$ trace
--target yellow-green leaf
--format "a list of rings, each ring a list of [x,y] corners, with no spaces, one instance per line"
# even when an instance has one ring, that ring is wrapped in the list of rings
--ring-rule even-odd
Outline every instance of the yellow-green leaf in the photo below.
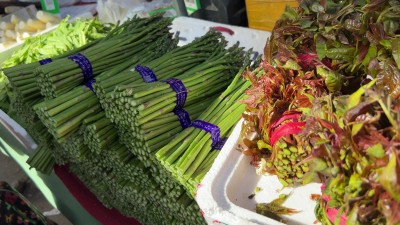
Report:
[[[347,109],[350,109],[356,106],[361,102],[361,98],[362,96],[365,92],[365,90],[370,88],[376,83],[376,79],[374,79],[367,84],[358,89],[357,91],[350,95],[348,100]]]
[[[355,204],[351,210],[348,216],[347,217],[346,225],[360,225],[360,224],[358,220],[358,208],[359,208],[357,204]]]
[[[385,154],[383,147],[381,143],[377,143],[379,144],[376,144],[368,148],[367,149],[366,151],[367,155],[372,156],[376,158],[382,158]]]
[[[389,193],[391,197],[400,203],[400,183],[399,178],[400,174],[400,166],[397,157],[393,153],[386,167],[379,171],[379,175],[378,179],[381,184],[385,190]]]
[[[370,61],[377,56],[377,49],[376,45],[372,44],[371,44],[365,57],[362,62],[363,65],[365,66],[369,65]]]
[[[359,122],[361,123],[356,123],[352,125],[352,134],[350,135],[354,136],[361,130],[364,124],[363,122]]]
[[[392,40],[392,54],[395,61],[397,65],[397,68],[400,69],[400,38],[397,38]]]

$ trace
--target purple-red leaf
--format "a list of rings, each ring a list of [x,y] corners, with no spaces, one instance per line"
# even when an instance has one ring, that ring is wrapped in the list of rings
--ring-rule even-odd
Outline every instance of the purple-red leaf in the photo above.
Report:
[[[288,122],[278,127],[271,133],[270,137],[270,141],[271,145],[273,145],[282,137],[287,135],[296,134],[302,131],[303,128],[305,124],[305,122]]]

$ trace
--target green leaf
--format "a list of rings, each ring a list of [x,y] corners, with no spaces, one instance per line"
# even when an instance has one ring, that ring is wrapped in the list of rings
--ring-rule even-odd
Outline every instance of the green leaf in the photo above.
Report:
[[[376,45],[372,44],[371,44],[365,57],[362,62],[362,63],[364,66],[368,66],[371,60],[377,56],[377,49]]]
[[[358,208],[359,208],[357,204],[355,204],[351,210],[347,217],[346,225],[360,225],[359,221],[358,220]]]
[[[302,180],[303,185],[319,180],[317,179],[319,178],[317,173],[312,171],[308,172],[303,175],[303,182]]]
[[[311,20],[306,19],[308,20],[302,19],[304,20],[300,20],[300,25],[302,29],[303,27],[303,29],[311,27],[311,25],[315,22]]]
[[[379,174],[378,179],[381,184],[385,190],[389,193],[391,197],[400,203],[400,170],[399,159],[397,158],[395,153],[393,153],[390,159],[388,164],[381,170],[380,170],[378,174]]]
[[[321,60],[326,57],[326,52],[327,50],[325,42],[321,41],[317,41],[316,46],[316,51],[319,59]]]
[[[314,158],[310,165],[311,170],[314,171],[322,171],[326,169],[327,168],[327,164],[326,164],[325,160],[318,158]]]
[[[399,38],[393,39],[392,42],[392,54],[395,61],[397,65],[397,68],[400,69],[400,36]]]
[[[368,148],[367,149],[366,151],[367,155],[377,158],[382,158],[385,154],[385,152],[381,143],[377,143],[379,144],[376,144]]]
[[[272,150],[272,149],[271,145],[270,145],[266,143],[261,139],[257,141],[257,145],[258,149],[265,149]]]
[[[362,191],[362,186],[363,180],[362,178],[359,174],[355,173],[350,176],[349,183],[347,187],[352,194],[350,195],[353,197],[358,197],[358,193],[361,191]]]
[[[392,49],[392,45],[391,41],[387,40],[381,40],[379,43],[387,49]]]
[[[376,80],[377,79],[374,79],[367,84],[358,89],[358,90],[351,95],[350,96],[348,100],[347,109],[350,109],[356,106],[361,102],[361,98],[362,96],[365,92],[365,90],[370,88],[375,84]]]
[[[286,6],[285,10],[282,16],[282,18],[287,19],[291,21],[297,21],[298,17],[298,15],[295,9],[289,6]]]
[[[284,69],[293,70],[299,70],[303,69],[301,67],[296,61],[289,59],[285,64],[283,67]]]
[[[361,123],[356,123],[352,125],[352,128],[351,135],[354,136],[360,131],[364,124],[364,122],[359,122]]]
[[[319,13],[317,12],[323,12],[325,10],[324,7],[317,2],[314,2],[311,6],[311,11]]]

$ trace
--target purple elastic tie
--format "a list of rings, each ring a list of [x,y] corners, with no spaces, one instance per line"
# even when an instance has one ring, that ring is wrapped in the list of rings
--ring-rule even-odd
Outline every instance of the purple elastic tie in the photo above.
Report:
[[[190,117],[187,111],[186,111],[181,108],[175,108],[173,111],[175,115],[177,115],[179,120],[183,130],[189,127],[191,123]]]
[[[136,65],[135,69],[142,77],[145,83],[149,83],[157,81],[157,78],[153,71],[149,68],[145,66]]]
[[[221,138],[217,144],[212,147],[216,150],[221,150],[226,142],[227,140],[227,138],[225,137],[223,138]]]
[[[97,81],[93,78],[94,79],[91,79],[85,82],[84,85],[90,89],[91,91],[95,93],[92,85]]]
[[[44,58],[46,59],[39,60],[40,65],[44,65],[52,62],[52,59],[50,58]]]
[[[70,59],[76,63],[81,68],[84,78],[84,80],[87,80],[91,78],[93,74],[93,69],[91,64],[89,60],[83,54],[79,53],[77,53],[77,54],[69,56],[68,59]]]
[[[183,108],[187,97],[187,90],[184,85],[182,81],[178,79],[174,78],[171,78],[165,81],[165,82],[169,84],[172,89],[176,92],[176,108]]]
[[[219,150],[222,149],[222,148],[226,141],[226,138],[220,138],[220,128],[216,125],[200,120],[195,120],[192,124],[193,127],[201,129],[211,134],[212,144],[213,149]]]

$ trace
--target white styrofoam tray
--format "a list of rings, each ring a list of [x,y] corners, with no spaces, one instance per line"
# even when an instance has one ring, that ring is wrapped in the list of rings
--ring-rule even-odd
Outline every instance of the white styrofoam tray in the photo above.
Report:
[[[292,215],[282,217],[288,225],[310,225],[315,224],[316,218],[314,214],[314,210],[316,203],[310,198],[311,194],[321,194],[321,183],[312,183],[307,185],[294,188],[283,188],[275,175],[268,175],[260,176],[256,174],[255,167],[250,165],[251,157],[243,155],[237,148],[237,144],[239,139],[241,129],[242,119],[237,125],[209,171],[197,189],[196,199],[208,224],[249,225],[261,224],[262,225],[281,225],[285,224],[275,220],[255,213],[256,203],[268,203],[279,197],[280,194],[290,194],[288,198],[283,205],[301,211]],[[253,199],[249,199],[249,195],[255,192],[256,187],[260,187],[261,191],[257,193]]]

